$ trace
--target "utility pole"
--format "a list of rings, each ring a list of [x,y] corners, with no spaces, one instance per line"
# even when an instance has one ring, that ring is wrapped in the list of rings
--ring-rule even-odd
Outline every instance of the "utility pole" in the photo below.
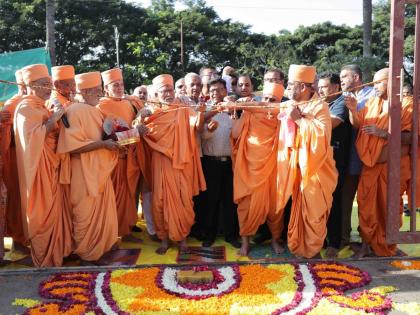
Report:
[[[116,25],[112,26],[114,27],[114,33],[116,48],[117,65],[118,69],[120,67],[119,56],[119,34],[118,29]]]
[[[371,47],[372,45],[372,0],[363,0],[363,56],[366,57],[371,57],[372,55]]]
[[[184,56],[183,39],[183,22],[181,18],[180,29],[180,43],[181,49],[180,58],[183,72],[185,71],[184,64]]]
[[[46,0],[46,48],[49,52],[52,66],[56,66],[55,47],[55,0]]]
[[[372,58],[372,0],[363,0],[363,58]],[[363,76],[365,80],[371,80],[371,70],[369,66],[365,63],[363,70]]]

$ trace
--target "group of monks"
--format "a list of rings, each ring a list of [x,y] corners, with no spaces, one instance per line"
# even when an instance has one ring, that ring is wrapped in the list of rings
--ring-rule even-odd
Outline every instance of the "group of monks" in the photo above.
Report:
[[[317,76],[315,66],[291,65],[289,69],[286,100],[283,83],[265,82],[262,100],[246,96],[250,83],[241,76],[236,84],[239,98],[235,103],[228,97],[226,82],[222,79],[207,81],[206,92],[198,74],[188,74],[184,81],[191,85],[189,97],[176,93],[173,78],[169,73],[160,75],[152,80],[153,95],[145,100],[125,93],[122,70],[116,68],[103,72],[91,72],[75,75],[74,67],[69,65],[52,67],[50,76],[46,65],[37,64],[24,67],[15,73],[19,92],[7,102],[0,113],[2,178],[7,189],[6,230],[17,249],[29,248],[35,267],[61,266],[65,258],[74,254],[85,263],[95,263],[117,247],[118,240],[137,241],[131,233],[136,226],[139,192],[151,202],[151,221],[160,244],[156,254],[165,254],[172,242],[179,242],[180,251],[188,250],[187,239],[196,220],[197,196],[206,189],[206,179],[203,173],[200,133],[204,130],[211,133],[220,128],[215,118],[217,114],[228,113],[232,119],[230,136],[233,179],[233,202],[238,206],[236,211],[241,239],[239,255],[248,255],[251,236],[256,234],[259,227],[266,223],[271,234],[271,246],[276,253],[282,253],[285,245],[279,240],[283,231],[287,230],[287,246],[294,255],[307,258],[318,257],[327,236],[327,224],[337,184],[338,174],[331,144],[332,122],[328,104],[315,87]],[[364,242],[363,253],[370,247],[377,256],[396,255],[396,244],[386,244],[384,223],[386,210],[388,111],[389,106],[387,90],[388,70],[383,68],[375,76],[375,94],[360,111],[353,96],[345,97],[351,123],[357,132],[356,148],[363,163],[358,189],[359,219],[360,233]],[[136,133],[136,141],[125,145],[104,135],[104,122],[108,120],[115,124],[121,122]],[[401,162],[401,195],[407,190],[410,174],[407,136],[403,142]],[[402,106],[402,132],[411,132],[412,97],[405,97]],[[202,97],[210,88],[212,92],[206,106]],[[285,224],[285,208],[290,204],[290,220]]]

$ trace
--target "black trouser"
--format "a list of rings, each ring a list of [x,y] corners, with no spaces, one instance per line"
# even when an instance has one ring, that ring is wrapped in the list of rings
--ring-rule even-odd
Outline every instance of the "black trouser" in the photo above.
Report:
[[[190,236],[194,237],[198,239],[202,239],[204,231],[203,230],[203,214],[205,211],[205,197],[206,191],[201,191],[200,190],[199,195],[193,196],[193,208],[195,215],[195,222],[192,227],[191,229]],[[203,158],[201,158],[201,165],[203,165]]]
[[[333,194],[333,200],[331,209],[330,214],[328,218],[327,225],[327,234],[328,246],[333,247],[337,249],[340,248],[342,233],[342,227],[343,209],[342,205],[343,187],[345,176],[345,169],[338,167],[337,169],[338,173],[338,177],[337,184],[336,188]]]
[[[215,157],[203,156],[203,170],[207,186],[207,190],[203,201],[206,205],[205,210],[202,214],[204,231],[204,240],[212,241],[216,238],[218,226],[219,211],[222,211],[223,228],[225,240],[231,241],[237,238],[239,233],[239,228],[236,208],[237,208],[233,201],[233,180],[232,163],[229,157],[221,159]]]

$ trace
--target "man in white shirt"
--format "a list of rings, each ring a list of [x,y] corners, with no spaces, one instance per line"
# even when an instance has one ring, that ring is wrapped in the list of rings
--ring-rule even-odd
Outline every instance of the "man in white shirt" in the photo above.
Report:
[[[202,142],[203,160],[203,172],[206,180],[207,190],[204,195],[205,212],[203,215],[204,236],[203,247],[210,247],[213,243],[216,237],[218,229],[218,225],[219,211],[222,211],[224,237],[226,242],[239,249],[241,245],[238,239],[239,232],[236,206],[233,201],[233,174],[232,169],[230,135],[232,126],[232,121],[229,114],[225,112],[219,112],[205,126],[201,136]],[[227,94],[226,83],[223,79],[214,79],[209,82],[209,92],[211,104],[216,104],[222,101]]]

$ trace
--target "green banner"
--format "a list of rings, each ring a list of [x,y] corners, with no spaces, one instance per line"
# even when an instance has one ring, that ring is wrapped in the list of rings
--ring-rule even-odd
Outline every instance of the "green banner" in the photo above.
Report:
[[[46,64],[50,71],[51,67],[51,62],[49,54],[45,48],[36,48],[27,50],[14,52],[8,52],[0,54],[0,80],[3,80],[15,82],[15,71],[24,67],[28,65],[35,64]],[[3,83],[0,83],[0,102],[3,102],[10,98],[17,93],[17,86]]]

